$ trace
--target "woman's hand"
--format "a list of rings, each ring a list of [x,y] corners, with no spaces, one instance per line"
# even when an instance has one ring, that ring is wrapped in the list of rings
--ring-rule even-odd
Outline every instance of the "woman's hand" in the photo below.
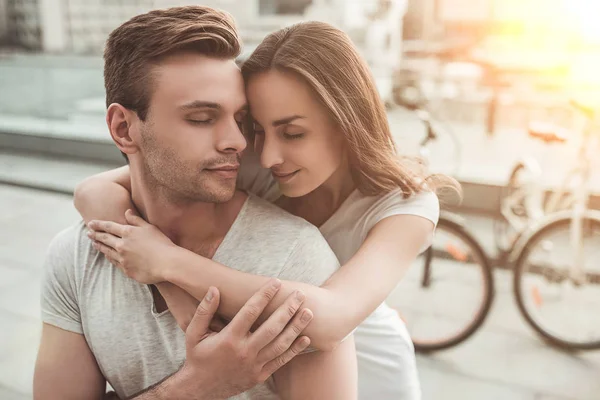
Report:
[[[153,284],[165,281],[164,272],[170,265],[167,256],[175,244],[157,228],[136,215],[130,209],[124,214],[128,225],[124,225],[108,221],[93,220],[88,223],[89,232],[88,237],[94,241],[93,247],[103,253],[111,263],[123,271],[126,276],[144,284]]]

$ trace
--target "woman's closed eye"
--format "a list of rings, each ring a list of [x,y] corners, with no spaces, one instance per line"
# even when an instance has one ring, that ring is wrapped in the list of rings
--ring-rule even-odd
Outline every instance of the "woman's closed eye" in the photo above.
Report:
[[[301,139],[303,136],[304,138],[304,133],[283,133],[283,137],[288,140],[292,140]]]

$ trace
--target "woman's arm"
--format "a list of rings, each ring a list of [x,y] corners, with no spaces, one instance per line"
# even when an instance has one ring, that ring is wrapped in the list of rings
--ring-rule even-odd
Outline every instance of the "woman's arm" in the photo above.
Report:
[[[130,179],[129,166],[124,166],[119,168],[107,171],[87,178],[76,186],[74,193],[74,205],[86,223],[93,219],[99,219],[117,222],[122,224],[126,224],[124,214],[127,209],[136,209],[131,199],[131,184]]]
[[[321,399],[336,400],[348,400],[357,399],[358,379],[356,352],[353,337],[350,337],[332,352],[314,352],[297,356],[273,375],[276,391],[281,398],[287,400]]]
[[[433,223],[421,217],[410,215],[396,215],[384,219],[373,227],[358,252],[321,287],[317,287],[299,282],[284,281],[281,290],[265,312],[265,316],[270,315],[292,291],[301,290],[306,294],[306,306],[314,311],[314,319],[304,332],[311,339],[311,346],[321,350],[332,350],[384,301],[403,276],[431,235],[434,227]],[[171,267],[164,272],[166,280],[184,289],[198,299],[201,299],[211,285],[218,287],[223,294],[219,311],[225,318],[232,318],[251,295],[267,281],[267,277],[249,274],[232,269],[176,246],[172,246],[167,258]]]
[[[412,215],[396,215],[384,219],[373,227],[358,252],[321,287],[314,286],[300,282],[284,281],[281,290],[265,312],[263,319],[267,317],[294,291],[301,290],[307,295],[306,306],[314,312],[314,319],[305,331],[313,347],[322,350],[332,350],[383,302],[405,273],[431,235],[434,225],[427,219]],[[161,255],[162,265],[171,266],[164,273],[163,279],[177,285],[198,299],[202,299],[210,286],[216,286],[223,293],[219,313],[227,319],[232,319],[245,303],[269,278],[238,271],[179,247],[170,246],[169,250]],[[104,219],[122,222],[125,209],[133,207],[129,192],[126,188],[130,186],[127,166],[89,178],[77,187],[75,205],[86,221],[92,219]],[[185,309],[178,320],[185,320]],[[190,304],[188,312],[193,316],[193,310]],[[98,200],[110,198],[110,202]]]

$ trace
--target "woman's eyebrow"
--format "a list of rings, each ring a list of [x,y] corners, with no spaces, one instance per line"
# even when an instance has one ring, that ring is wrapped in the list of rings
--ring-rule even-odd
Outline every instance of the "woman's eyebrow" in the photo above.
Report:
[[[280,119],[277,120],[272,123],[272,126],[275,127],[282,125],[288,124],[293,121],[297,119],[303,119],[306,117],[298,115],[292,115],[294,116],[287,117]]]

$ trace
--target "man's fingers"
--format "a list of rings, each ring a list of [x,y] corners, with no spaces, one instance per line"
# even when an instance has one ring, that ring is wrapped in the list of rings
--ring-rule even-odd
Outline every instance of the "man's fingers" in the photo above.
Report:
[[[224,329],[227,325],[225,321],[218,317],[215,317],[211,322],[209,328],[214,332],[219,332]]]
[[[282,305],[277,308],[273,313],[252,335],[250,340],[250,344],[258,353],[260,351],[286,330],[289,335],[289,329],[285,328],[294,318],[295,324],[290,324],[290,327],[297,329],[301,328],[288,344],[286,348],[297,338],[308,322],[300,327],[299,319],[294,317],[305,299],[305,295],[301,291],[296,291],[289,296]]]
[[[114,249],[118,248],[117,247],[117,243],[122,239],[109,233],[102,232],[90,231],[88,233],[88,237],[93,240],[101,243],[105,245]]]
[[[207,293],[198,306],[194,315],[186,331],[186,340],[188,347],[193,347],[199,343],[209,331],[209,326],[219,306],[220,297],[218,289],[214,287],[210,287]]]
[[[296,339],[290,348],[278,357],[268,362],[263,368],[262,372],[265,378],[269,377],[274,373],[280,368],[285,365],[290,361],[296,356],[305,350],[310,344],[310,340],[307,336],[303,336]]]
[[[110,233],[119,237],[123,237],[126,226],[124,225],[109,221],[93,220],[88,223],[88,227],[92,230],[97,231],[101,231]]]
[[[290,348],[313,318],[312,312],[308,309],[304,309],[295,315],[293,319],[278,336],[263,348],[258,350],[259,352],[259,360],[263,363],[267,363],[284,354]]]
[[[127,222],[131,225],[135,226],[142,227],[147,224],[148,224],[145,220],[136,214],[133,210],[129,209],[128,209],[125,214],[125,218]]]
[[[268,283],[263,286],[260,290],[251,297],[231,321],[227,327],[236,337],[242,337],[248,334],[254,323],[255,323],[266,307],[275,296],[281,287],[281,282],[277,279],[271,279]]]

